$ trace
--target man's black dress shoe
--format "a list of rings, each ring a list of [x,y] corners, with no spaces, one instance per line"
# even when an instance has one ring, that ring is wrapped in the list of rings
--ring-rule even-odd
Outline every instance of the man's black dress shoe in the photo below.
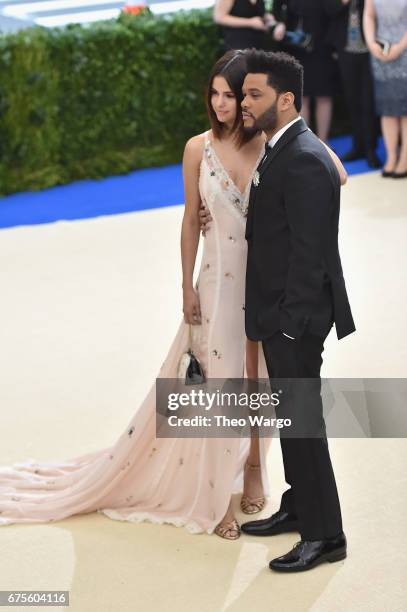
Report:
[[[249,535],[262,536],[270,536],[289,532],[298,531],[298,524],[297,517],[286,512],[280,510],[270,517],[266,519],[247,522],[241,525],[241,531]]]
[[[333,538],[317,541],[306,541],[302,540],[296,544],[292,550],[288,553],[271,561],[269,565],[270,569],[281,572],[297,572],[309,570],[324,562],[334,562],[345,559],[347,555],[347,544],[345,535],[343,533]]]
[[[341,161],[345,162],[349,162],[364,158],[365,157],[365,153],[363,151],[359,151],[355,149],[352,149],[349,151],[341,157]]]
[[[383,165],[381,161],[374,150],[369,150],[366,155],[366,159],[369,167],[377,169],[382,167],[382,165]]]

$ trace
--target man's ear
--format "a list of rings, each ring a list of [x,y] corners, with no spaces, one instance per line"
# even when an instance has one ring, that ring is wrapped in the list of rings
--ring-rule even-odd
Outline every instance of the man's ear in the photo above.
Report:
[[[291,92],[285,92],[280,95],[279,105],[280,103],[280,109],[281,111],[285,111],[289,110],[294,106],[295,98],[294,94]]]

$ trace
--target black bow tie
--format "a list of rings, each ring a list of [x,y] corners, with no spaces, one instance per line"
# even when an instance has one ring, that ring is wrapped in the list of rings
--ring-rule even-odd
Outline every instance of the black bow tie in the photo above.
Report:
[[[271,151],[272,147],[269,142],[266,142],[265,147],[265,153],[267,154]]]

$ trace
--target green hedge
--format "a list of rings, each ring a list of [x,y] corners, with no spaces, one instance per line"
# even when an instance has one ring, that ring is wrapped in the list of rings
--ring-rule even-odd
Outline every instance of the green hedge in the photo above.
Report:
[[[213,23],[211,10],[174,13],[160,18],[149,14],[134,16],[123,14],[116,20],[105,21],[86,27],[75,25],[60,29],[29,28],[18,33],[0,37],[0,195],[26,190],[35,190],[84,178],[96,178],[127,172],[136,168],[180,162],[185,141],[192,135],[203,131],[207,126],[203,92],[209,71],[221,51],[220,29]],[[343,132],[344,104],[339,97],[333,134]]]
[[[186,139],[207,127],[203,96],[207,75],[220,50],[219,30],[213,23],[210,11],[189,11],[161,17],[123,15],[117,20],[98,23],[89,27],[72,26],[62,29],[29,28],[16,34],[0,37],[0,194],[39,189],[87,177],[94,178],[123,173],[136,168],[179,162]]]

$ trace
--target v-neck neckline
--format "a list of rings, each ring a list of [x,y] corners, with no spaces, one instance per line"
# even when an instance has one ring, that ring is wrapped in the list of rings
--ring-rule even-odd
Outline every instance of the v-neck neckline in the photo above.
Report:
[[[250,175],[244,191],[241,191],[240,189],[233,180],[230,176],[216,151],[211,140],[209,136],[207,136],[207,141],[211,149],[212,153],[215,158],[217,163],[220,167],[230,183],[233,187],[238,193],[242,199],[244,199],[251,185],[253,178],[254,173],[256,170],[262,157],[264,156],[264,148],[261,149],[260,154],[256,162]]]

